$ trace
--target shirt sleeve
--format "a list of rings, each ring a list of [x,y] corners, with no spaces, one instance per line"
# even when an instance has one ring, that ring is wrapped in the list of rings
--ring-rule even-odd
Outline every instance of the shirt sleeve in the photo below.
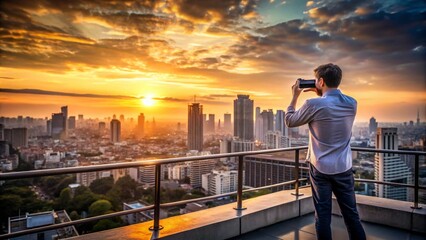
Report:
[[[311,105],[309,101],[306,101],[301,108],[296,111],[294,107],[293,106],[289,106],[285,115],[285,122],[288,128],[289,127],[297,127],[305,124],[310,122],[313,118],[315,111],[314,106]]]

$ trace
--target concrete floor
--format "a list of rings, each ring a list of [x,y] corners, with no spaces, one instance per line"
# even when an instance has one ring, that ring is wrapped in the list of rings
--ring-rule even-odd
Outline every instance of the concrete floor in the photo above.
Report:
[[[314,222],[314,214],[310,214],[297,218],[281,222],[231,239],[228,240],[279,240],[277,239],[286,240],[315,240],[316,238]],[[419,234],[403,230],[372,223],[362,222],[367,235],[367,239],[370,240],[426,240],[426,236]],[[343,219],[338,216],[332,216],[332,225],[333,239],[340,240],[349,239],[346,230]]]

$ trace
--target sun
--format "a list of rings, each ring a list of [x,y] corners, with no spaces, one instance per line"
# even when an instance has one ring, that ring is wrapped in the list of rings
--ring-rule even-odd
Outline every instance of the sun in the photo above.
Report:
[[[141,98],[141,103],[146,106],[149,107],[154,105],[155,104],[155,100],[153,99],[152,95],[149,95],[145,96],[142,100]]]

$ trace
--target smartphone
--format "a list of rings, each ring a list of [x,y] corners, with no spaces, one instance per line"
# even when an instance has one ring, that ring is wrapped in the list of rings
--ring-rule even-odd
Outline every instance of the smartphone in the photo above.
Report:
[[[299,88],[316,88],[315,81],[315,79],[310,79],[308,80],[299,78],[298,81],[299,79]]]

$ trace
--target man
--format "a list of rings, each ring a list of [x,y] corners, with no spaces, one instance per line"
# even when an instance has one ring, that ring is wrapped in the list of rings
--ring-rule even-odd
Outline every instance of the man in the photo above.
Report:
[[[314,70],[316,88],[307,89],[303,90],[299,88],[299,79],[292,87],[293,97],[285,115],[285,122],[288,127],[297,127],[307,123],[309,127],[309,145],[307,159],[310,164],[310,175],[315,211],[315,223],[318,240],[332,239],[331,227],[332,193],[335,195],[345,222],[350,239],[366,239],[365,233],[360,221],[356,206],[354,190],[354,179],[352,169],[352,156],[350,146],[351,131],[356,113],[357,103],[355,99],[345,95],[338,89],[342,76],[342,71],[338,66],[330,63],[320,66]],[[319,97],[307,100],[299,110],[295,110],[297,100],[302,91],[315,91]]]

